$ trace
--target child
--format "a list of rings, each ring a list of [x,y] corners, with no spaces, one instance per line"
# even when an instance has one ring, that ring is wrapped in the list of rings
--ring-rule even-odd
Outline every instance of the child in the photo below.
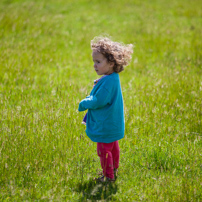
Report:
[[[119,77],[119,73],[124,70],[124,66],[128,65],[132,57],[133,49],[133,44],[126,45],[113,41],[106,37],[96,37],[91,41],[92,57],[93,61],[95,70],[98,75],[104,75],[99,79],[94,81],[94,86],[89,96],[88,96],[80,102],[78,110],[83,111],[89,109],[83,120],[83,123],[86,123],[86,134],[93,142],[97,142],[97,153],[100,158],[101,165],[103,172],[103,176],[99,178],[96,178],[96,180],[102,182],[115,180],[119,165],[119,153],[120,153],[118,141],[124,137],[125,124],[124,121],[124,114],[123,101],[121,87]]]

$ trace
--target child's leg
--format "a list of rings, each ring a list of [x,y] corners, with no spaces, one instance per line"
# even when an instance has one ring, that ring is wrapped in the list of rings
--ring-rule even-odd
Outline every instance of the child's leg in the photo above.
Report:
[[[118,141],[115,141],[113,147],[112,152],[113,162],[113,166],[116,170],[119,166],[119,162],[120,152],[119,145]]]
[[[109,178],[114,179],[114,173],[113,168],[114,170],[113,163],[113,159],[111,151],[112,151],[114,143],[97,143],[97,151],[98,155],[100,158],[100,160],[103,171],[104,176],[108,177]]]

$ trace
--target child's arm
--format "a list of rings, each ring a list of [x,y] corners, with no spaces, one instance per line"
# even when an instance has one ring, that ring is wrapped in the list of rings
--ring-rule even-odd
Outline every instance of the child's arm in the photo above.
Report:
[[[109,91],[105,88],[104,87],[97,91],[98,92],[94,95],[91,95],[82,100],[79,104],[79,106],[78,110],[80,111],[84,111],[88,109],[96,109],[101,108],[107,105],[108,104],[110,104],[111,97]]]

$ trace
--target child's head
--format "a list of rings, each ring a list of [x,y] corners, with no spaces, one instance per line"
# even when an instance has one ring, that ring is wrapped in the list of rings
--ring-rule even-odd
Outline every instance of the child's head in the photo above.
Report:
[[[115,42],[106,37],[95,37],[91,42],[91,49],[95,52],[101,53],[107,60],[108,63],[113,64],[113,71],[117,73],[118,73],[124,70],[124,67],[128,65],[131,60],[133,51],[133,45],[131,44],[125,45],[121,43]]]

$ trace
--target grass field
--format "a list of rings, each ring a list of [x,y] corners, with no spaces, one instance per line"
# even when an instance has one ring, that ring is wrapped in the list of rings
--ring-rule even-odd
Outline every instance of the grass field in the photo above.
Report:
[[[0,0],[0,161],[0,201],[136,201],[202,201],[202,4],[201,0],[152,0],[117,0],[80,0],[76,1],[64,0]],[[81,124],[84,113],[78,113],[78,102],[90,93],[94,79],[98,78],[93,69],[93,63],[91,57],[90,42],[95,36],[107,33],[115,40],[135,44],[132,62],[120,75],[124,99],[126,132],[124,139],[120,140],[121,155],[119,172],[119,176],[115,184],[107,185],[96,184],[92,179],[97,176],[100,165],[96,152],[96,143],[91,142],[85,134],[85,126]]]

